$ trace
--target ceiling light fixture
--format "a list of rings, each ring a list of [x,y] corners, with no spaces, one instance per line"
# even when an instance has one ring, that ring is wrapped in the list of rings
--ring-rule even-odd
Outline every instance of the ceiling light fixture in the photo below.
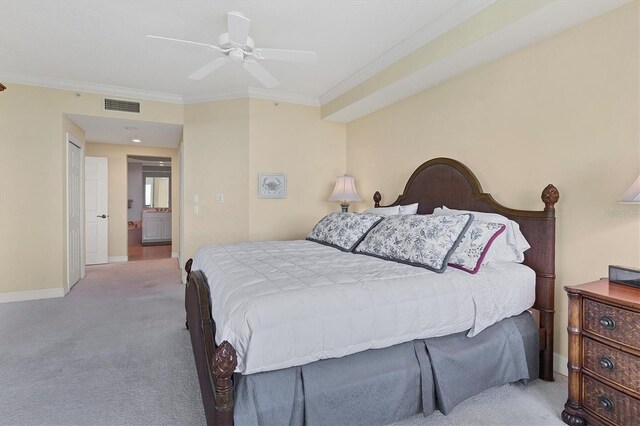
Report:
[[[132,139],[132,142],[135,143],[141,143],[142,141],[142,140],[138,138],[136,138]]]

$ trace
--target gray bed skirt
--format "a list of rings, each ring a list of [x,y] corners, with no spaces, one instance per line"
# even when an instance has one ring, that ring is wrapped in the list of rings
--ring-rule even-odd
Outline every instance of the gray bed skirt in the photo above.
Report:
[[[389,424],[422,412],[426,417],[436,410],[446,414],[462,401],[487,389],[503,384],[538,378],[539,340],[538,329],[530,313],[525,312],[517,316],[505,319],[471,338],[466,337],[466,331],[452,335],[409,342],[382,349],[370,350],[339,358],[323,360],[297,367],[249,375],[235,374],[235,398],[234,421],[236,425],[335,425],[339,424],[360,425]]]

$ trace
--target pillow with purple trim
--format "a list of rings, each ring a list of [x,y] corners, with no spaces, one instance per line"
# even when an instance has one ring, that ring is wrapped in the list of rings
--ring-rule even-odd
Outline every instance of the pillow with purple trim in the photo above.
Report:
[[[493,242],[507,227],[503,224],[474,220],[464,235],[460,243],[450,258],[448,264],[452,267],[474,274],[478,272],[487,253]]]

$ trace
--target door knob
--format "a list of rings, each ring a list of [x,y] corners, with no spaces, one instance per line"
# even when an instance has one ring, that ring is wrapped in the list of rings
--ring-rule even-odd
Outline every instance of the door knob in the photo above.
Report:
[[[103,214],[101,215],[96,216],[99,218],[103,218],[104,219],[108,217],[107,215]]]

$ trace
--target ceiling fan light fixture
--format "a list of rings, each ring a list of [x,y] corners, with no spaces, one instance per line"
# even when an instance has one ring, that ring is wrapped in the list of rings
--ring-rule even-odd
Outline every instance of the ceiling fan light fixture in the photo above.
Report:
[[[228,55],[231,60],[243,60],[245,57],[245,52],[240,48],[233,48],[229,51]]]
[[[218,46],[205,43],[159,36],[148,35],[149,38],[165,40],[208,47],[221,53],[221,56],[205,64],[191,74],[187,78],[193,80],[201,80],[230,61],[242,62],[243,68],[261,83],[265,88],[273,88],[279,85],[278,80],[265,68],[256,61],[263,60],[270,60],[299,63],[315,63],[317,59],[317,53],[310,51],[302,51],[286,49],[255,48],[254,41],[249,35],[251,20],[239,12],[232,11],[227,14],[227,32],[220,34],[218,38]]]

